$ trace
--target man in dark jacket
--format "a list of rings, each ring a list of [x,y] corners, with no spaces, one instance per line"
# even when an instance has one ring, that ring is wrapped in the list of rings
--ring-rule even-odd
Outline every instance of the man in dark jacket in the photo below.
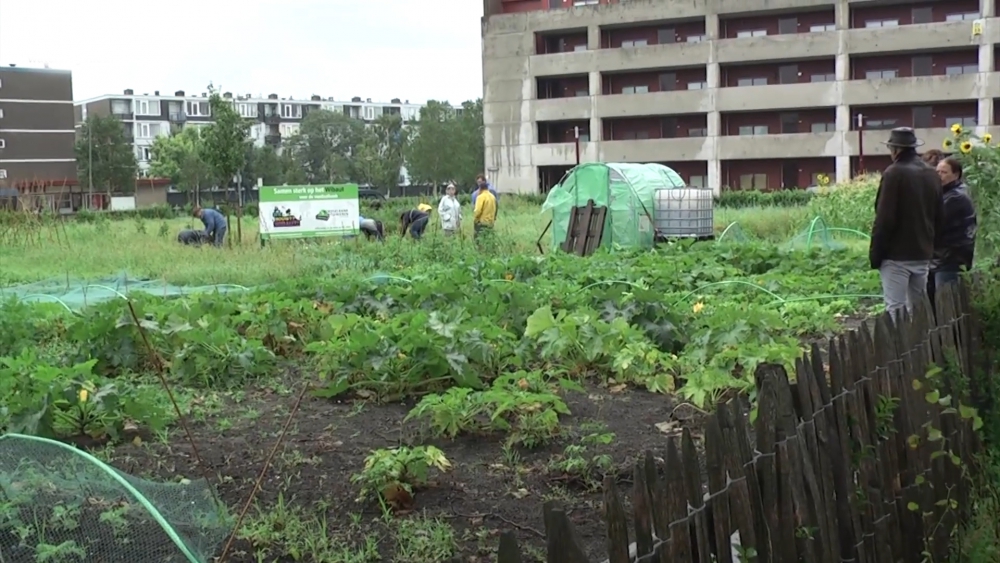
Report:
[[[942,201],[943,209],[942,229],[936,235],[934,259],[932,266],[935,287],[941,287],[945,284],[956,282],[961,271],[966,271],[972,269],[977,228],[977,217],[973,202],[963,181],[963,169],[961,164],[955,157],[948,157],[937,164],[937,172],[941,181],[943,193]]]
[[[203,223],[205,228],[204,233],[206,238],[212,242],[213,246],[222,247],[224,242],[228,227],[226,219],[219,211],[209,208],[205,209],[195,206],[192,212],[193,216],[199,218]]]
[[[876,199],[875,219],[873,224],[869,255],[871,268],[879,270],[886,309],[893,312],[911,307],[926,295],[929,267],[934,254],[935,235],[943,219],[940,181],[934,169],[920,159],[915,149],[922,144],[911,128],[899,128],[892,130],[889,140],[885,144],[889,147],[893,162],[883,173]]]
[[[405,237],[405,235],[408,230],[414,240],[419,240],[422,236],[429,222],[430,213],[433,209],[430,205],[424,204],[420,204],[417,208],[402,213],[400,217],[401,227],[400,235]]]

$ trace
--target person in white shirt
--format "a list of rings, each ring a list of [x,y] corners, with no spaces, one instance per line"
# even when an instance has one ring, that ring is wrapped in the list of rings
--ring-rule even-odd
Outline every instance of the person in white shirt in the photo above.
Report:
[[[461,206],[456,196],[456,186],[453,184],[448,184],[446,188],[446,194],[440,201],[438,210],[441,221],[442,229],[446,236],[452,236],[461,230],[461,221],[462,217],[461,210]]]

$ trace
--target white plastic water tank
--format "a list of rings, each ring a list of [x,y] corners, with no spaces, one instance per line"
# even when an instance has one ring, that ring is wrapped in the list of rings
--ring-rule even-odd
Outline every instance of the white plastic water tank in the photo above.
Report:
[[[671,238],[687,237],[692,238],[711,238],[714,233],[714,202],[712,189],[687,188],[665,188],[657,190],[654,197],[654,214],[655,227],[658,237]]]

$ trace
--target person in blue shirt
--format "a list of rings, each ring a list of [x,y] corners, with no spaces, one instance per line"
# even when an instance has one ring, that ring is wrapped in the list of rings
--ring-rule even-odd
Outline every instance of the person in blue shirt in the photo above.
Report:
[[[225,217],[219,211],[210,208],[206,209],[196,206],[193,210],[193,215],[201,220],[205,227],[205,236],[214,246],[222,248],[228,228],[228,224]]]
[[[471,195],[471,203],[473,208],[475,208],[476,199],[480,189],[485,186],[489,192],[493,195],[497,202],[497,207],[499,207],[499,194],[495,188],[490,183],[482,173],[476,177],[476,183],[477,185]]]

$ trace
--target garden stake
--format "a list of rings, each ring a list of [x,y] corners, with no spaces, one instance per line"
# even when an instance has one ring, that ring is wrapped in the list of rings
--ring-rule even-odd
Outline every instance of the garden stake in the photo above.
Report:
[[[310,384],[304,384],[278,436],[274,445],[269,453],[249,495],[238,517],[231,534],[226,543],[221,555],[215,563],[223,563],[230,551],[243,522],[258,492],[276,453],[283,442],[291,423],[294,419],[306,394],[310,388]]]
[[[133,321],[145,345],[154,359],[156,366],[156,373],[167,394],[188,441],[192,448],[192,452],[198,465],[202,469],[203,477],[211,484],[208,468],[200,454],[195,440],[187,424],[186,418],[181,411],[164,373],[165,362],[149,340],[140,322],[131,300],[126,300],[127,305]],[[222,505],[213,486],[209,489],[216,503]]]

